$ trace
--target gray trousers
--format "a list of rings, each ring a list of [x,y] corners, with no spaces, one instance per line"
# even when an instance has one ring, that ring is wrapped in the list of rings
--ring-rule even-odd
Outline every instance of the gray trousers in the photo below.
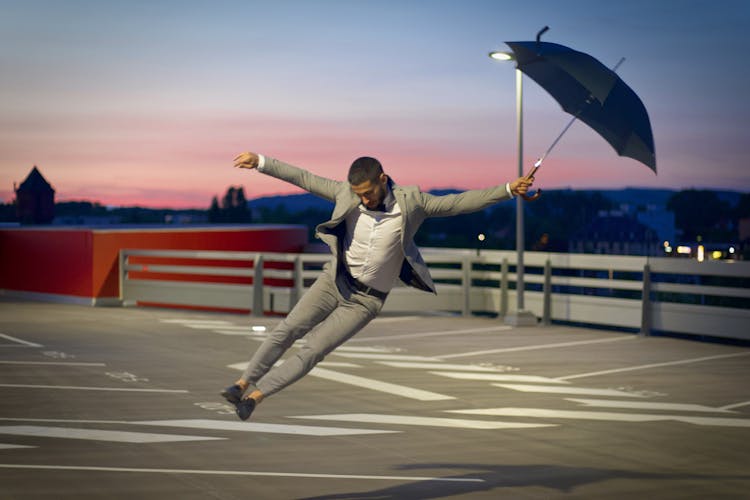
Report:
[[[266,398],[298,380],[306,374],[329,353],[354,335],[372,320],[381,311],[384,301],[353,289],[342,276],[334,276],[334,271],[328,266],[290,312],[273,330],[252,357],[242,379],[262,392]],[[304,337],[306,341],[295,353],[278,366],[273,366],[295,341]]]

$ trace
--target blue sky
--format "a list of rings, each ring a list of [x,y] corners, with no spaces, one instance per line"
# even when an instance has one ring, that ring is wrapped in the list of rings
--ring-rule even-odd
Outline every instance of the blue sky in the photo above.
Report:
[[[106,204],[187,207],[205,207],[231,185],[244,185],[248,198],[297,190],[258,173],[232,169],[231,160],[239,151],[254,150],[307,168],[319,174],[343,180],[350,161],[361,155],[377,156],[397,182],[429,188],[477,188],[516,177],[514,64],[490,61],[488,51],[507,48],[503,41],[531,40],[545,24],[551,28],[542,38],[586,52],[611,67],[623,56],[627,58],[617,72],[640,95],[650,115],[656,146],[658,176],[633,160],[618,157],[608,144],[580,122],[574,125],[546,161],[536,180],[542,188],[693,187],[750,191],[750,180],[745,163],[750,108],[748,63],[750,2],[734,0],[636,1],[609,3],[600,1],[288,1],[1,1],[0,39],[0,200],[12,200],[12,188],[36,164],[57,190],[57,199],[89,199]],[[529,78],[524,79],[525,165],[531,166],[567,123],[569,116]]]

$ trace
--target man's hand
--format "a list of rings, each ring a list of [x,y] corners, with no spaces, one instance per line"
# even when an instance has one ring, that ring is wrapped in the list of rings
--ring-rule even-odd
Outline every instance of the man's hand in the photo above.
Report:
[[[514,196],[522,195],[526,194],[531,186],[533,185],[534,177],[521,177],[510,183],[510,189]]]
[[[234,167],[239,168],[253,169],[258,167],[259,162],[259,158],[256,153],[248,152],[244,152],[237,156],[234,160]]]

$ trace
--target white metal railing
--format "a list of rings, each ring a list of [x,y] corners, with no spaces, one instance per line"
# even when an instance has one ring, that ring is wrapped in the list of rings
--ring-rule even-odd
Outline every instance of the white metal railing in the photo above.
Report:
[[[558,253],[525,252],[525,306],[546,324],[556,321],[631,329],[646,335],[659,331],[750,340],[750,262],[698,262],[685,259]],[[126,306],[144,303],[242,310],[257,315],[288,312],[330,259],[329,255],[204,251],[148,250],[123,249],[120,253],[120,300]],[[506,314],[515,302],[516,253],[509,251],[483,251],[447,249],[424,249],[423,254],[437,285],[437,296],[402,286],[393,289],[385,305],[384,311],[452,311],[468,315],[476,313]]]

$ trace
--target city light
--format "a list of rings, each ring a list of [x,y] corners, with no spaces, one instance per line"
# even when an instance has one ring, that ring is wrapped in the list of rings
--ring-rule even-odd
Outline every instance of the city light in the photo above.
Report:
[[[703,245],[699,245],[697,248],[697,261],[699,262],[703,262],[705,258],[705,249]]]
[[[691,254],[692,250],[689,246],[684,246],[682,245],[677,247],[677,253],[679,254],[683,254],[687,255]]]

